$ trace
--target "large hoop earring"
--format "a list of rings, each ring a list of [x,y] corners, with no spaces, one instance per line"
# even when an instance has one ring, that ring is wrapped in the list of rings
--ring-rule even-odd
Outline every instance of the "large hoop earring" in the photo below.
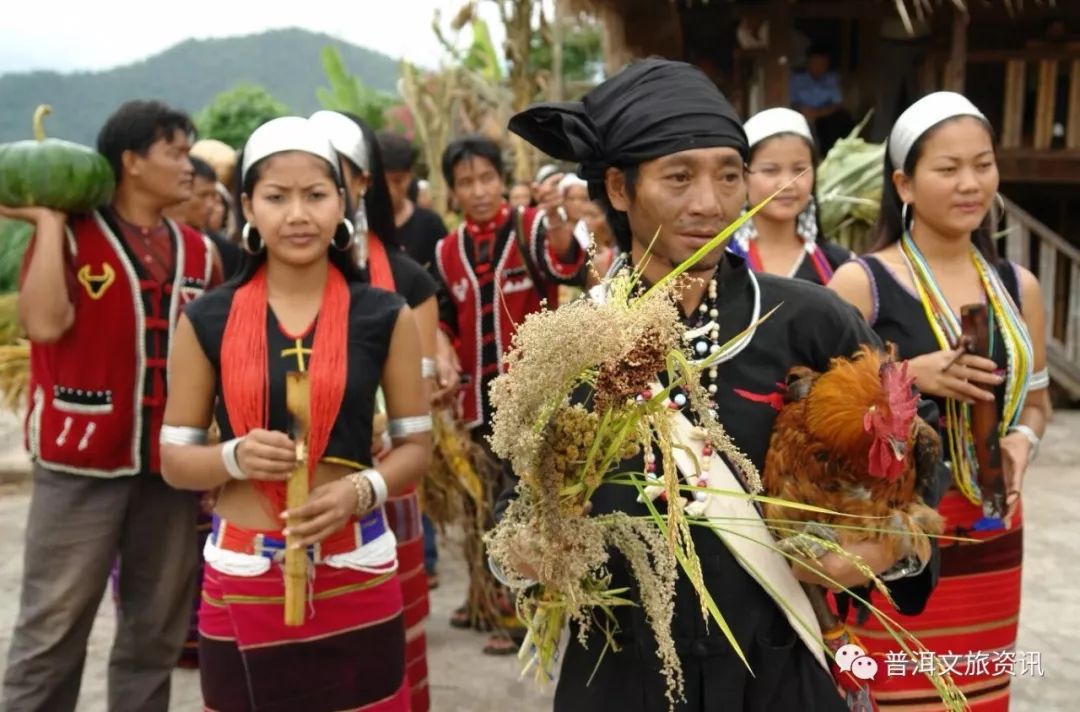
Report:
[[[1007,206],[1005,200],[1003,196],[1000,192],[995,192],[994,199],[999,211],[998,220],[1004,217],[1007,211]]]
[[[908,232],[911,226],[909,223],[908,215],[910,207],[910,204],[906,202],[902,203],[901,215],[902,229],[904,232]]]
[[[259,255],[265,248],[265,244],[258,233],[257,229],[253,229],[250,222],[246,222],[241,230],[241,248],[250,255]]]
[[[352,222],[348,218],[343,218],[341,224],[335,233],[332,239],[332,245],[337,249],[344,252],[348,251],[353,247],[355,230]]]
[[[354,216],[355,225],[354,234],[354,241],[357,246],[357,263],[362,269],[366,269],[369,255],[368,244],[368,234],[369,228],[364,200],[361,198]]]

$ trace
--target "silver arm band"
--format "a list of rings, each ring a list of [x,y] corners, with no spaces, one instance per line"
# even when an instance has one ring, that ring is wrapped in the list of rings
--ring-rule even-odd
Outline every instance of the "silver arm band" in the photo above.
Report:
[[[1050,379],[1048,369],[1045,368],[1033,373],[1029,381],[1028,389],[1031,391],[1045,389],[1049,387],[1050,383]]]
[[[178,426],[162,425],[159,436],[159,444],[182,445],[205,445],[208,440],[208,430],[204,429],[186,426]]]
[[[1033,462],[1038,453],[1041,439],[1030,426],[1022,424],[1017,424],[1009,428],[1007,432],[1012,433],[1014,432],[1022,434],[1031,444],[1032,450],[1029,458],[1029,462]]]
[[[421,374],[422,378],[435,378],[437,374],[436,362],[434,358],[421,358]]]
[[[430,432],[432,429],[432,423],[431,414],[426,415],[401,418],[389,420],[387,430],[391,438],[400,438],[415,434]]]
[[[370,481],[375,495],[375,508],[381,507],[386,501],[388,497],[388,487],[384,477],[378,470],[372,469],[368,469],[361,472],[361,475]]]
[[[224,443],[221,452],[223,463],[230,477],[237,480],[244,480],[248,479],[247,474],[240,467],[237,456],[237,449],[244,438],[235,438]]]

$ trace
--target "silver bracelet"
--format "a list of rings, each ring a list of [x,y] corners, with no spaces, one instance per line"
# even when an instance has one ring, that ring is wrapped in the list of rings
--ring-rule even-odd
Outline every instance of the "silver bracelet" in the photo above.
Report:
[[[375,497],[374,508],[381,507],[386,501],[388,497],[388,487],[384,477],[378,470],[372,469],[367,469],[359,474],[368,480],[371,484]]]
[[[1048,388],[1050,384],[1048,369],[1044,368],[1033,373],[1029,381],[1028,388],[1029,391],[1039,390]]]
[[[436,359],[426,357],[421,359],[421,374],[422,378],[433,378],[437,376]]]
[[[1041,439],[1030,426],[1022,424],[1017,424],[1008,428],[1008,433],[1016,432],[1021,434],[1028,440],[1031,445],[1031,453],[1029,458],[1029,462],[1033,462],[1038,453]]]
[[[184,446],[189,445],[205,445],[208,440],[208,430],[189,426],[180,426],[162,425],[159,434],[159,443]]]
[[[230,477],[237,480],[244,480],[249,479],[247,475],[241,468],[238,461],[237,450],[240,444],[245,438],[235,438],[224,443],[222,447],[221,454],[224,466]]]
[[[432,429],[432,423],[431,414],[421,416],[407,417],[389,420],[387,430],[391,438],[400,438],[415,434],[430,432]]]
[[[892,567],[878,575],[882,581],[892,581],[904,578],[915,576],[923,572],[929,563],[929,558],[925,562],[920,560],[918,555],[910,554],[897,561]]]

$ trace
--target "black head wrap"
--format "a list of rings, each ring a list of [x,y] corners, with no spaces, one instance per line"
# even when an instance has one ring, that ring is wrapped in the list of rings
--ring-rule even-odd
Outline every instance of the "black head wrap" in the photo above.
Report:
[[[552,102],[537,104],[514,116],[509,123],[510,130],[553,158],[580,163],[579,175],[588,181],[590,197],[606,205],[609,219],[616,216],[608,201],[604,184],[604,172],[609,167],[627,168],[667,155],[697,148],[728,147],[736,149],[746,161],[748,143],[740,120],[730,103],[711,80],[698,68],[686,63],[652,58],[635,62],[592,90],[579,102]],[[629,237],[623,220],[611,220],[624,250]]]

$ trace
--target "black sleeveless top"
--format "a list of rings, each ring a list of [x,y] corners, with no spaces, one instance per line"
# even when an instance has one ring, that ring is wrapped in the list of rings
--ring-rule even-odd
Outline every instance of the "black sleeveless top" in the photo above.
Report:
[[[322,460],[355,466],[370,462],[374,400],[398,315],[405,304],[402,296],[352,281],[349,285],[350,296],[347,356],[347,376],[344,396]],[[306,368],[311,358],[315,327],[314,321],[304,334],[289,334],[281,327],[272,309],[267,309],[269,395],[268,399],[269,429],[287,432],[287,415],[285,393],[285,373]],[[235,437],[223,402],[220,357],[223,333],[236,289],[235,285],[226,285],[200,297],[184,309],[193,326],[198,340],[215,371],[216,391],[215,415],[223,441]]]
[[[393,246],[385,246],[389,265],[395,284],[395,292],[405,298],[408,306],[414,308],[437,294],[437,284],[429,272],[405,252]]]
[[[942,350],[929,323],[923,306],[917,295],[899,282],[888,267],[874,256],[857,258],[869,277],[874,306],[870,321],[872,328],[884,341],[896,344],[899,358],[908,359]],[[1018,272],[1011,262],[1002,260],[997,263],[996,268],[1006,289],[1016,304],[1020,305],[1019,283]],[[995,320],[994,329],[992,359],[1002,370],[1007,367],[1007,355],[999,326]],[[995,387],[995,398],[1000,414],[1005,398],[1005,383]],[[924,397],[936,401],[943,418],[945,411],[945,399],[926,394]]]

